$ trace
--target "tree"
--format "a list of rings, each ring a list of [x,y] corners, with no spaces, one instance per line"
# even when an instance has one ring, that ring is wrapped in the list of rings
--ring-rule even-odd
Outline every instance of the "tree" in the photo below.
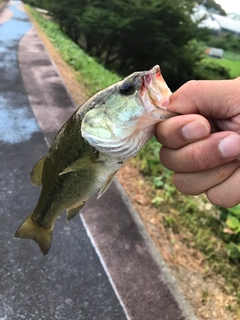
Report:
[[[190,78],[192,78],[194,66],[201,58],[198,51],[193,50],[189,42],[198,35],[199,31],[197,25],[192,21],[191,16],[194,6],[194,2],[190,0],[173,0],[169,1],[161,0],[133,0],[129,1],[121,0],[104,1],[100,0],[87,0],[83,1],[69,0],[64,0],[60,6],[58,1],[51,0],[51,10],[59,22],[62,28],[74,41],[79,43],[89,54],[94,56],[107,67],[116,71],[124,76],[129,73],[138,70],[150,69],[155,64],[160,64],[164,74],[172,88],[175,89]]]
[[[49,0],[47,3],[47,9],[51,11],[55,18],[59,23],[62,29],[72,40],[80,45],[86,52],[95,57],[108,68],[117,71],[120,75],[124,76],[134,71],[150,69],[154,64],[160,64],[163,74],[172,90],[174,90],[188,80],[194,78],[194,72],[196,64],[201,60],[203,52],[198,51],[198,43],[193,44],[192,39],[201,37],[201,33],[206,31],[200,30],[195,22],[191,19],[195,2],[191,0],[173,0],[169,1],[161,0],[113,0],[109,1],[95,0],[64,0],[60,2],[56,0]]]

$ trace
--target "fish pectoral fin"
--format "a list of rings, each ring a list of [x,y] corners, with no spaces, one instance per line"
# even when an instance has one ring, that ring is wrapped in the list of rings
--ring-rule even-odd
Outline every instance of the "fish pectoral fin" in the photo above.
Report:
[[[39,224],[32,220],[31,215],[20,225],[15,234],[15,238],[31,239],[35,241],[39,246],[43,254],[46,255],[49,251],[51,243],[52,235],[52,229],[47,229],[40,226]]]
[[[31,174],[30,175],[30,180],[32,184],[36,186],[40,186],[42,183],[42,174],[43,166],[45,159],[45,157],[43,157],[43,158],[39,160],[32,170]]]
[[[91,154],[93,155],[90,155],[80,158],[75,161],[60,173],[59,175],[62,175],[71,172],[78,171],[94,163],[97,163],[97,160],[95,154]]]
[[[106,192],[113,180],[115,176],[118,171],[115,172],[111,175],[110,176],[107,180],[103,186],[100,190],[98,194],[97,199],[98,199]]]
[[[78,214],[85,204],[86,201],[82,201],[84,202],[80,205],[76,207],[68,209],[66,213],[66,221],[69,222],[71,220]]]

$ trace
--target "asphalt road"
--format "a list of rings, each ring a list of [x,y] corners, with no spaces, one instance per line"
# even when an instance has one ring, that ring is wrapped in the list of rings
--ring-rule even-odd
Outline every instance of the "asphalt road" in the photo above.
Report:
[[[50,253],[44,258],[35,242],[28,240],[14,240],[13,236],[18,226],[32,211],[37,201],[40,189],[31,185],[29,178],[32,167],[47,151],[48,147],[57,131],[76,108],[47,52],[22,7],[20,1],[11,1],[0,14],[0,192],[0,320],[17,320],[21,319],[34,320],[45,319],[78,320],[171,320],[196,319],[177,287],[163,260],[155,249],[118,183],[113,184],[107,193],[98,201],[93,197],[87,204],[80,216],[66,225],[64,214],[56,223]]]

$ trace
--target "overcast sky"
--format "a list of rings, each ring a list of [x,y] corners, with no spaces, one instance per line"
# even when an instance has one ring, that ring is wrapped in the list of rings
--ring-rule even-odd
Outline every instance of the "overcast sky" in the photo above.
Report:
[[[228,13],[232,12],[236,12],[240,14],[240,0],[215,0],[215,2],[219,3],[224,10]]]

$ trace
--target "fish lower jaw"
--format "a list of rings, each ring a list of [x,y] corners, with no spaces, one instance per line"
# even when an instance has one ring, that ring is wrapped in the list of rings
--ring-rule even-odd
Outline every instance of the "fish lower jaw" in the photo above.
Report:
[[[144,128],[140,128],[136,129],[132,135],[124,139],[115,141],[107,141],[109,142],[103,141],[98,141],[98,143],[93,146],[101,153],[107,154],[109,156],[113,158],[117,158],[119,162],[124,162],[136,155],[137,155],[147,141],[154,135],[155,127],[155,125]],[[89,142],[91,145],[90,141]]]

